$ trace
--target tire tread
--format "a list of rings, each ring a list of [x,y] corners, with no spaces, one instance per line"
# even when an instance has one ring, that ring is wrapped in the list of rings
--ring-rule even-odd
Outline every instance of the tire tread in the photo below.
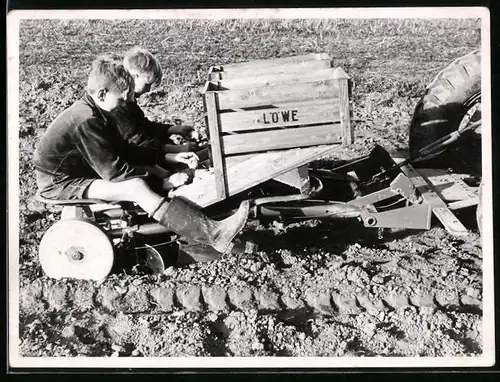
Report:
[[[457,121],[461,111],[457,109],[457,105],[461,105],[473,94],[480,90],[481,66],[481,57],[480,50],[476,50],[466,55],[458,58],[437,74],[431,83],[426,87],[426,91],[417,104],[410,125],[410,152],[413,156],[423,147],[429,144],[454,130]]]

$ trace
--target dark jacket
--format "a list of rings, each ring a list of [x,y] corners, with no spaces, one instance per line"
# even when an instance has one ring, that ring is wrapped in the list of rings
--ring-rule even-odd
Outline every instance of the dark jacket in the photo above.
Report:
[[[153,122],[146,118],[144,113],[135,100],[126,102],[123,106],[117,107],[110,113],[116,123],[118,131],[121,135],[129,144],[145,148],[150,148],[154,150],[160,150],[164,144],[171,143],[169,136],[168,130],[172,125]]]
[[[34,155],[34,165],[40,171],[55,177],[88,178],[100,178],[114,182],[123,181],[131,178],[148,176],[146,172],[131,165],[131,157],[134,163],[151,164],[158,163],[162,164],[163,153],[159,150],[146,150],[128,144],[119,134],[115,124],[109,114],[98,107],[89,95],[85,94],[82,98],[60,114],[47,129],[36,148]]]

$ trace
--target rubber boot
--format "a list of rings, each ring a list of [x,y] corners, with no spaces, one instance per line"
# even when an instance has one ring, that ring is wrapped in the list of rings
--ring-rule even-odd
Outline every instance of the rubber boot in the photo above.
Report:
[[[233,239],[243,228],[247,220],[249,211],[249,201],[242,202],[236,213],[221,221],[212,220],[203,213],[199,208],[179,197],[175,197],[169,202],[165,202],[158,207],[152,216],[163,226],[185,237],[190,241],[196,241],[196,242],[209,245],[219,252],[224,253],[229,250]]]

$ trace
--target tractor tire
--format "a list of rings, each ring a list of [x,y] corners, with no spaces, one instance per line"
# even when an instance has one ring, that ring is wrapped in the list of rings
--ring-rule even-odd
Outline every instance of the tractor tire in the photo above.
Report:
[[[481,96],[481,57],[479,49],[455,60],[438,74],[432,82],[428,85],[424,94],[417,104],[410,126],[409,143],[410,154],[413,158],[420,149],[450,133],[457,130],[469,111],[474,112],[473,108],[480,104]],[[426,167],[431,162],[440,166],[447,164],[446,155],[439,153],[425,158]]]

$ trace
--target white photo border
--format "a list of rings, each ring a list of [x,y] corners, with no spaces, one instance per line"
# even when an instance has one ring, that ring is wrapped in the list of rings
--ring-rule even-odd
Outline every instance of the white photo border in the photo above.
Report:
[[[319,368],[396,368],[485,367],[492,366],[495,361],[495,351],[493,233],[491,125],[491,72],[490,13],[487,7],[404,7],[400,8],[345,8],[219,9],[184,9],[84,10],[13,10],[7,15],[8,139],[8,268],[9,277],[8,300],[8,360],[10,368],[159,368],[165,369],[200,368],[233,368],[237,369],[272,368],[314,369]],[[361,19],[384,18],[400,19],[431,18],[476,18],[481,20],[482,92],[482,150],[483,198],[483,334],[483,355],[476,357],[320,357],[295,358],[291,357],[191,357],[151,358],[129,357],[125,358],[71,357],[23,357],[19,355],[19,143],[19,26],[21,21],[28,19],[220,19],[229,18],[356,18]]]

